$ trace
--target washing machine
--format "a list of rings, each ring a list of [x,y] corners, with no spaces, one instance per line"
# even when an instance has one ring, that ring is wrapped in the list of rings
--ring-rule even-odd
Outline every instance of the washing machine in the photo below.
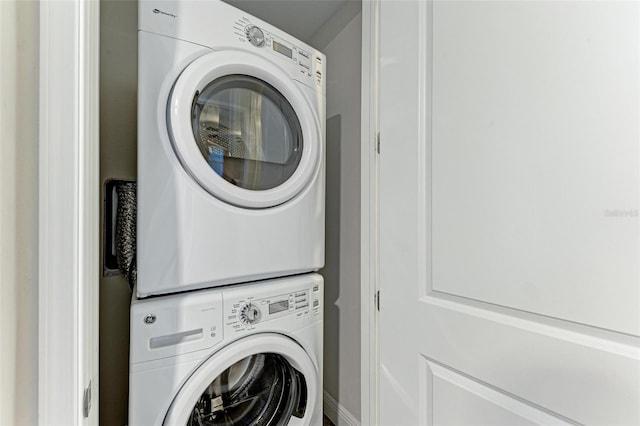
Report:
[[[218,425],[321,425],[322,419],[323,278],[314,273],[256,283],[237,285],[142,299],[134,297],[131,308],[129,408],[129,426],[170,425],[205,426]]]
[[[139,6],[137,281],[139,297],[171,293],[315,271],[324,266],[325,127],[325,55],[274,27],[221,1],[155,1],[141,0]]]

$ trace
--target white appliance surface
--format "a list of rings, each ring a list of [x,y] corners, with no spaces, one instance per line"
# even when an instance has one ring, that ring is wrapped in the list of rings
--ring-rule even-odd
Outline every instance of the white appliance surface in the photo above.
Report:
[[[220,424],[234,420],[238,423],[267,424],[319,425],[322,421],[323,280],[320,275],[312,273],[298,276],[247,284],[141,299],[133,298],[131,310],[129,414],[129,426],[170,424],[195,425],[201,420],[204,424]]]
[[[325,126],[325,57],[321,53],[272,26],[222,2],[144,1],[139,2],[138,167],[137,290],[139,297],[171,293],[315,271],[324,266]]]

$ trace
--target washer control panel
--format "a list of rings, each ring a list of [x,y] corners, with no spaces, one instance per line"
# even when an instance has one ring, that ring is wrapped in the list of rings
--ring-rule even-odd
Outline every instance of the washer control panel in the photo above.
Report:
[[[245,29],[246,36],[248,41],[253,45],[257,47],[262,47],[265,43],[265,36],[263,31],[258,27],[254,25],[248,25]]]
[[[321,314],[321,294],[318,284],[308,288],[300,288],[295,291],[276,294],[266,297],[255,297],[250,295],[236,300],[225,300],[225,327],[240,332],[253,329],[257,326],[270,321],[286,317],[291,320],[298,320],[313,319]]]
[[[130,363],[135,364],[210,349],[227,339],[231,339],[251,330],[278,332],[290,332],[307,326],[322,319],[323,313],[323,281],[320,275],[312,273],[304,275],[248,284],[239,284],[219,289],[215,288],[143,299],[133,298],[130,311],[131,336],[130,341]]]
[[[244,305],[240,311],[239,319],[242,324],[246,326],[253,324],[259,320],[261,312],[259,308],[251,303],[247,303],[249,304]]]

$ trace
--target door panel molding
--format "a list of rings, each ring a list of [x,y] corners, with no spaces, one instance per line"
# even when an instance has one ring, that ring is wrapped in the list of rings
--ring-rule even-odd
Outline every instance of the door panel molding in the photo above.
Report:
[[[434,55],[444,50],[434,48],[435,8],[443,6],[496,8],[518,4],[546,13],[548,7],[556,7],[556,3],[534,2],[471,2],[439,1],[409,2],[391,1],[380,2],[380,132],[382,140],[379,159],[379,283],[381,292],[379,322],[379,379],[378,398],[381,424],[436,424],[447,419],[438,417],[439,411],[451,403],[464,410],[463,401],[474,395],[480,400],[487,401],[507,420],[513,411],[534,423],[627,424],[640,423],[640,347],[637,336],[598,327],[568,315],[555,315],[554,306],[544,306],[545,294],[541,294],[542,309],[525,309],[517,303],[496,303],[500,298],[476,298],[464,293],[451,294],[437,282],[433,272],[436,250],[441,250],[446,238],[432,245],[437,223],[433,222],[436,202],[433,171],[437,153],[434,149],[434,120],[439,119],[434,102]],[[598,309],[601,298],[596,292],[580,291],[581,280],[574,280],[562,288],[550,290],[564,293],[567,311]],[[611,293],[618,289],[623,298],[634,299],[635,291],[613,280],[610,288],[601,287],[599,291]],[[482,294],[482,282],[472,277],[462,285]],[[497,109],[503,120],[511,120],[510,110],[499,103]],[[629,328],[634,319],[628,310],[619,323]],[[604,28],[589,19],[584,24],[597,34]],[[569,32],[579,31],[581,22],[565,21]],[[456,34],[472,38],[474,34],[456,26]],[[457,258],[460,269],[473,265],[463,257]],[[519,259],[534,269],[539,266],[535,259]],[[502,220],[494,225],[508,230],[509,220]],[[619,314],[611,306],[599,316]],[[519,57],[505,55],[505,67]],[[436,394],[440,390],[451,397],[446,402]],[[626,96],[621,82],[616,96]],[[523,37],[536,37],[525,27]],[[472,70],[482,61],[466,64]],[[481,30],[489,33],[495,29],[489,25]],[[515,28],[512,39],[516,39],[521,29]],[[535,97],[555,94],[548,90]],[[500,153],[500,148],[493,147],[491,154]],[[466,100],[456,99],[463,109]],[[566,7],[581,7],[579,1]],[[585,79],[593,70],[584,69]],[[639,14],[633,24],[640,26]],[[446,248],[455,254],[455,246]],[[571,173],[570,163],[564,173]],[[486,88],[480,87],[473,97]],[[614,53],[617,44],[609,47]],[[464,122],[455,124],[463,129]]]
[[[575,425],[576,423],[559,415],[493,386],[482,382],[428,358],[423,358],[422,363],[422,376],[426,383],[424,387],[427,391],[425,398],[429,399],[429,407],[435,406],[433,399],[439,397],[438,393],[448,386],[454,387],[468,395],[457,395],[458,401],[466,396],[468,399],[465,405],[475,410],[471,418],[462,419],[455,414],[456,407],[447,407],[457,419],[434,419],[434,411],[424,413],[425,421],[420,423],[429,425],[454,423],[463,424],[476,423],[497,425],[501,418],[490,418],[491,410],[499,409],[505,413],[513,414],[512,422],[505,425],[514,424],[521,424],[524,419],[532,424],[555,425]],[[469,412],[463,414],[469,417]]]
[[[431,94],[433,108],[432,145],[433,290],[640,337],[640,292],[638,194],[639,167],[637,163],[639,130],[640,94],[624,88],[637,85],[636,71],[640,50],[637,37],[637,23],[640,7],[637,2],[470,2],[435,1],[429,56],[436,58],[429,72],[435,88]],[[598,308],[582,301],[598,300]],[[419,46],[421,57],[427,51]],[[608,291],[611,284],[618,291]]]
[[[423,357],[509,393],[576,423],[591,424],[634,424],[640,422],[636,401],[640,400],[640,390],[638,386],[640,350],[631,338],[625,343],[616,343],[532,321],[523,320],[509,315],[483,312],[482,308],[473,308],[453,302],[431,297],[421,300],[430,316],[438,319],[438,323],[426,323],[422,325],[423,334],[430,339],[416,342],[416,350]],[[615,417],[601,411],[602,405],[614,408]]]
[[[427,303],[483,320],[491,321],[564,340],[621,356],[640,359],[640,349],[637,344],[637,338],[633,336],[549,317],[484,302],[438,292],[432,292],[420,299],[421,303]]]
[[[427,289],[432,290],[433,284],[432,266],[433,262],[432,239],[432,193],[433,187],[432,164],[433,160],[432,153],[433,133],[432,122],[433,96],[433,80],[432,76],[433,58],[433,1],[419,1],[418,6],[418,27],[417,76],[418,80],[417,95],[418,108],[417,133],[418,142],[417,147],[417,170],[417,217],[418,259],[424,259],[418,262],[418,282],[427,284]]]

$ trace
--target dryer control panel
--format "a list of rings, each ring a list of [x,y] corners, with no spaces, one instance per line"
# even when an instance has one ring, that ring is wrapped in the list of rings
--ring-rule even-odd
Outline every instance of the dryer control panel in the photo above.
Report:
[[[304,83],[312,87],[316,86],[322,87],[324,76],[324,55],[307,48],[304,48],[269,31],[263,26],[254,25],[248,17],[244,16],[233,23],[234,33],[240,42],[248,42],[255,48],[261,49],[261,52],[268,54],[273,58],[286,63],[291,70],[294,66],[298,72],[293,75],[295,79]]]
[[[140,0],[138,13],[139,23],[139,30],[177,39],[218,50],[230,48],[248,50],[276,61],[297,81],[325,95],[325,56],[311,46],[268,23],[222,1],[198,2],[187,2],[179,0]]]

